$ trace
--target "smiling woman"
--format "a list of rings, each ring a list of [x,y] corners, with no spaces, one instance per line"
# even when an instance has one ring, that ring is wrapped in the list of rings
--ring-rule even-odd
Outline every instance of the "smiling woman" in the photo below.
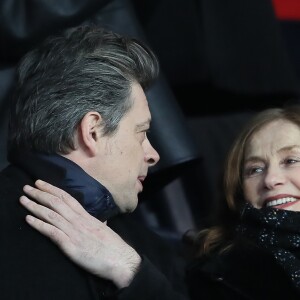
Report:
[[[300,196],[300,132],[299,126],[289,120],[281,119],[271,122],[263,127],[250,138],[246,148],[243,179],[243,188],[246,201],[250,202],[254,207],[259,208],[266,206],[299,211],[300,207],[297,207],[297,200]]]
[[[196,251],[196,259],[188,273],[192,298],[210,286],[218,287],[210,290],[209,295],[225,299],[284,299],[299,299],[300,293],[300,121],[300,106],[291,106],[283,108],[272,108],[260,112],[248,123],[232,145],[224,169],[224,180],[225,198],[216,214],[216,220],[210,227],[199,232],[194,239]],[[273,284],[280,281],[280,285]]]

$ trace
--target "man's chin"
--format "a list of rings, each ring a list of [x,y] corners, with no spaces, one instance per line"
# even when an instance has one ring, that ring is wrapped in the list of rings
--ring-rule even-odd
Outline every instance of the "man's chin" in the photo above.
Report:
[[[125,202],[127,203],[120,203],[120,205],[117,203],[118,206],[122,214],[123,213],[131,213],[136,209],[138,204],[138,200],[136,196],[135,200],[130,199],[132,200]]]

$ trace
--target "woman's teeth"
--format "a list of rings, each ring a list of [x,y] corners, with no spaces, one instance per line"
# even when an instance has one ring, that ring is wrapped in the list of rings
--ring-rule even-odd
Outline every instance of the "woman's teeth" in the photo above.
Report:
[[[294,202],[298,200],[298,199],[291,197],[287,197],[285,198],[277,199],[269,202],[265,205],[268,207],[270,207],[279,205],[284,204],[290,202]]]

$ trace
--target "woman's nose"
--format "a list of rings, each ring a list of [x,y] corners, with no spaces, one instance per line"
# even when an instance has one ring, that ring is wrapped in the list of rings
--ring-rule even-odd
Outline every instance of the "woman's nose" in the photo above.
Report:
[[[276,186],[284,184],[285,180],[285,176],[283,170],[280,169],[280,167],[269,167],[266,173],[264,180],[266,188],[271,189],[275,188]]]

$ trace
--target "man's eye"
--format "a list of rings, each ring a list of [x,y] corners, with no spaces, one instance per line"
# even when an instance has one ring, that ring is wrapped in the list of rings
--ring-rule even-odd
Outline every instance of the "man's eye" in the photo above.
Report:
[[[147,131],[146,130],[144,131],[140,131],[138,134],[140,141],[143,142],[146,138],[147,140]]]
[[[145,130],[143,132],[146,139],[148,137],[146,136],[150,133],[150,129]]]

